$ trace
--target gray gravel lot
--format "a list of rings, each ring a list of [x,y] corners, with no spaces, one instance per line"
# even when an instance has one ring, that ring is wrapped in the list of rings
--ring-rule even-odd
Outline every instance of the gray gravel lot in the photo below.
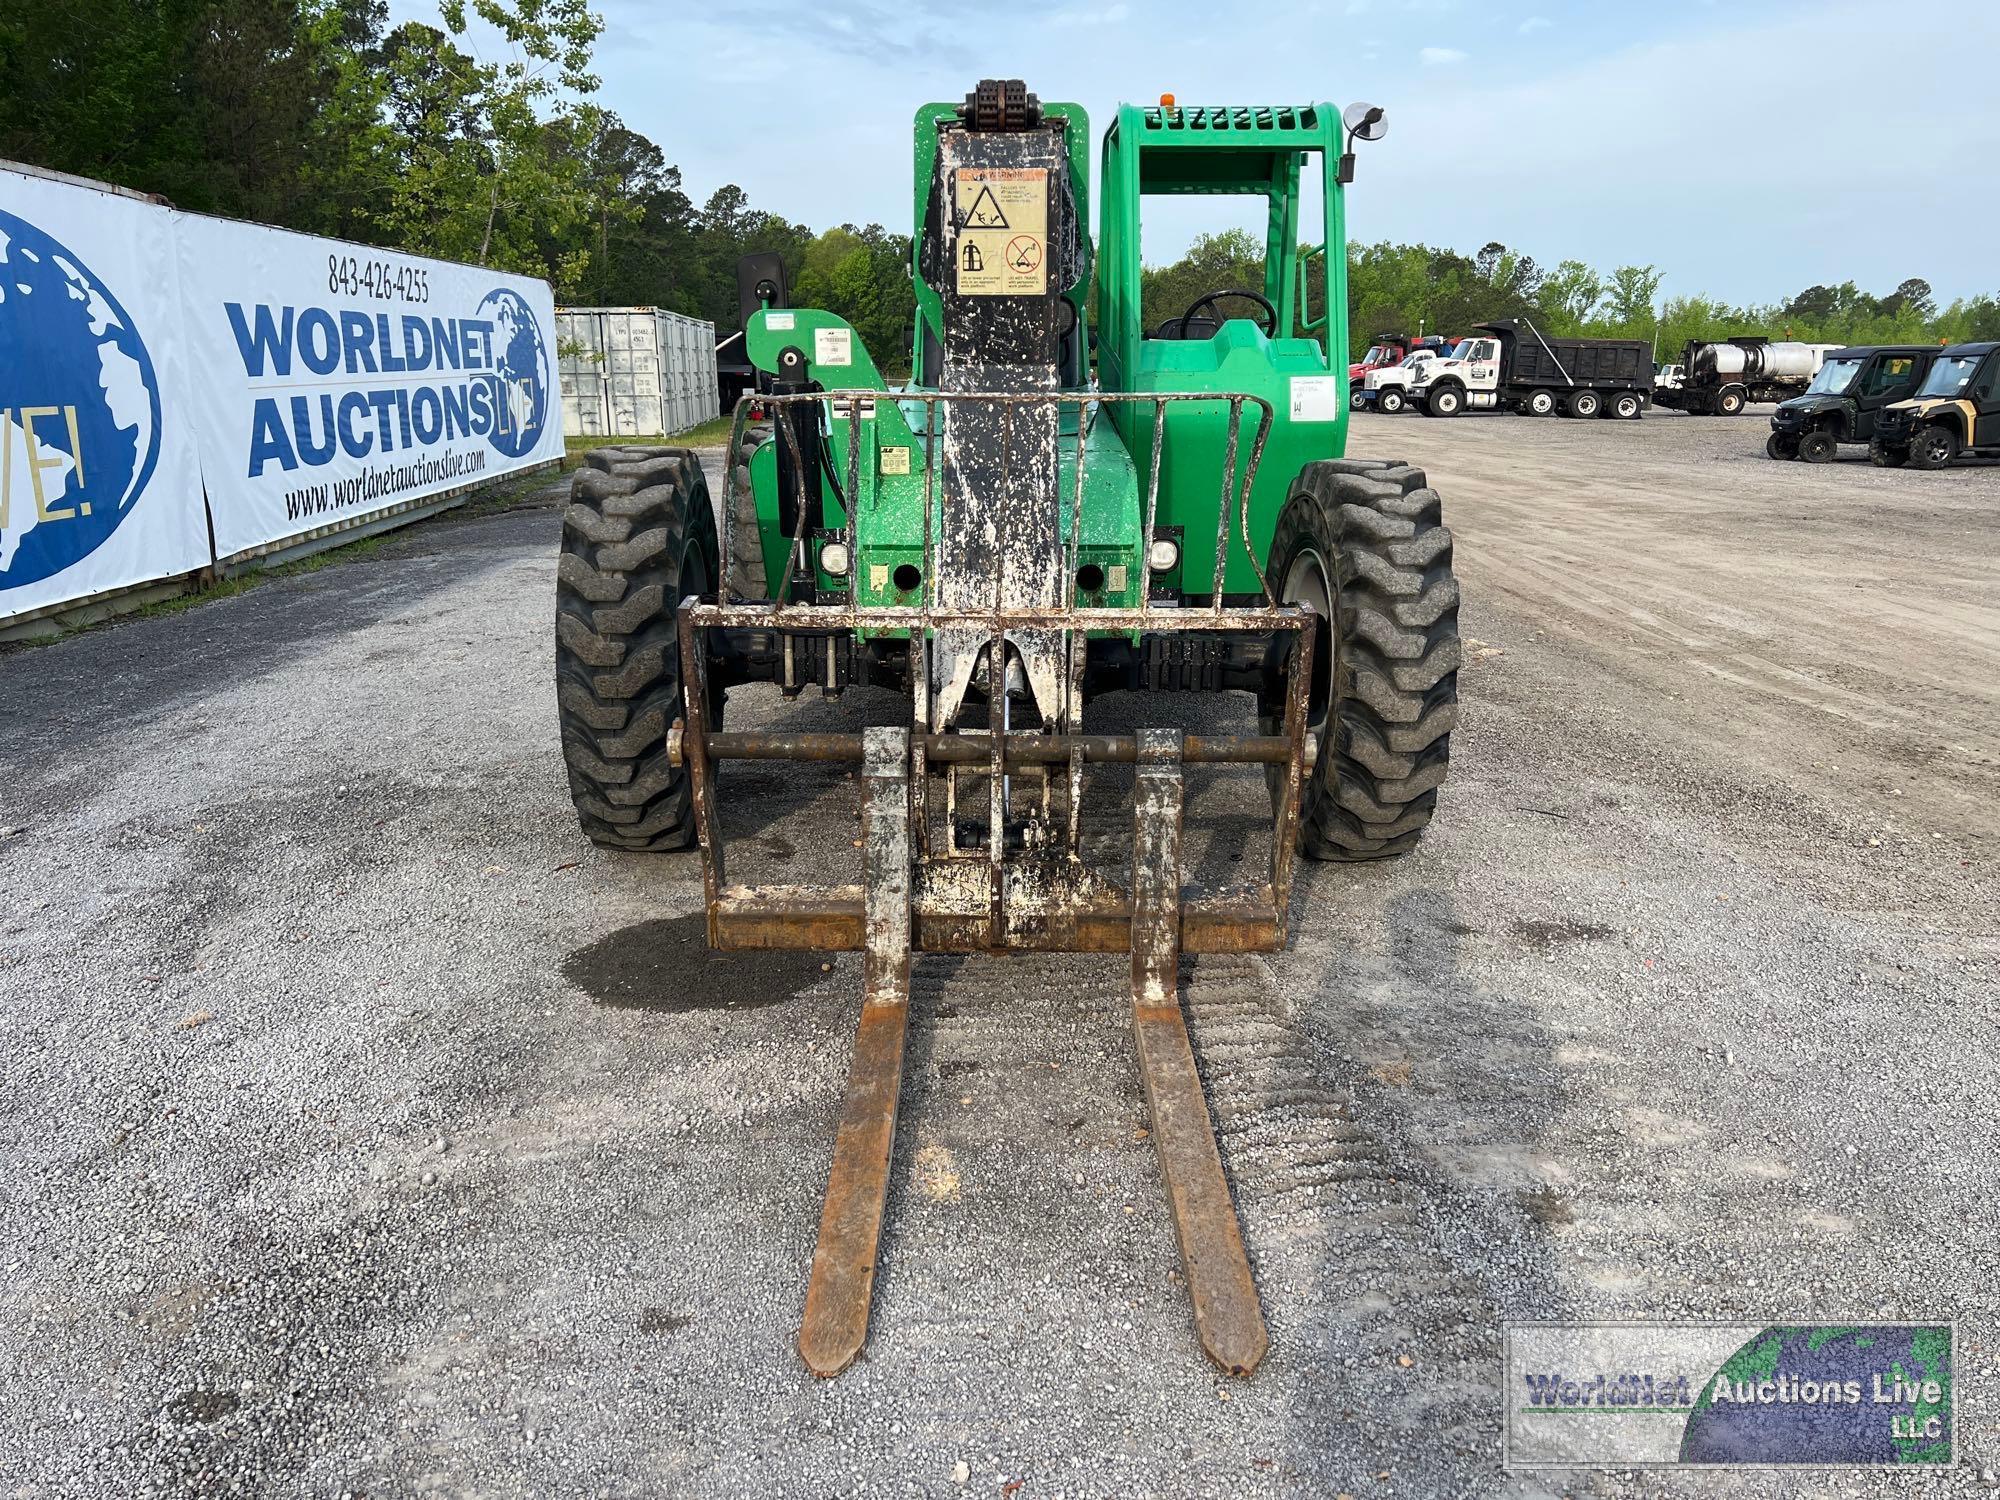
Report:
[[[839,1382],[813,1382],[792,1350],[859,994],[858,956],[706,954],[696,860],[600,854],[577,835],[556,744],[551,676],[555,501],[423,525],[363,559],[0,659],[0,999],[9,1043],[0,1098],[0,1494],[23,1496],[1005,1495],[1316,1496],[1971,1493],[2000,1454],[1994,1097],[2000,1092],[2000,469],[1923,474],[1767,462],[1758,412],[1732,421],[1653,412],[1641,423],[1358,417],[1352,451],[1421,461],[1444,492],[1466,595],[1465,714],[1439,822],[1417,855],[1388,867],[1307,867],[1287,954],[1192,964],[1184,990],[1274,1341],[1256,1378],[1220,1381],[1193,1341],[1129,1038],[1120,958],[921,959],[882,1275],[867,1358]],[[1501,1475],[1497,1333],[1504,1319],[1677,1316],[1794,1321],[1862,1316],[1960,1318],[1963,1468],[1936,1476]],[[723,816],[755,866],[812,880],[853,861],[854,786],[832,770],[732,775]],[[890,722],[888,694],[788,708],[763,689],[731,695],[731,725]],[[1240,856],[1257,789],[1219,781],[1193,798],[1198,861]],[[1169,722],[1187,703],[1108,701],[1104,722]],[[1240,722],[1248,701],[1194,705],[1201,724]]]

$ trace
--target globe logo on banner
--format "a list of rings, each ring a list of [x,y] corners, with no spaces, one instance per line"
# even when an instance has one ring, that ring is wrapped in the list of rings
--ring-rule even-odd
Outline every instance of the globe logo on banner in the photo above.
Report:
[[[132,320],[108,288],[69,250],[32,224],[0,209],[0,590],[38,582],[73,566],[101,546],[126,518],[154,471],[161,444],[161,399],[152,360]]]
[[[488,293],[478,306],[479,316],[490,318],[498,331],[495,373],[497,418],[488,438],[494,447],[509,457],[521,457],[535,449],[547,418],[549,402],[548,356],[542,335],[531,309],[520,295],[510,289],[498,288]]]

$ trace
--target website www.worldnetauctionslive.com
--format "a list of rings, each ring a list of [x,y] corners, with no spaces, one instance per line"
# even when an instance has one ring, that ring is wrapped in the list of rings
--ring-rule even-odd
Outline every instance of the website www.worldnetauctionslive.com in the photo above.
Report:
[[[371,466],[350,477],[287,490],[284,496],[288,519],[294,522],[389,501],[397,496],[477,474],[486,467],[487,451],[482,448],[461,452],[448,449],[434,458],[422,458],[406,464]]]

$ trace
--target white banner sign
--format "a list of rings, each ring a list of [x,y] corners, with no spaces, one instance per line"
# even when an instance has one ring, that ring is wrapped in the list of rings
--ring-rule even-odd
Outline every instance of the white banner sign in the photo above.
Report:
[[[0,172],[0,617],[198,569],[211,562],[194,434],[172,218],[167,210],[121,195],[12,172]]]
[[[190,215],[71,179],[0,167],[0,619],[177,574],[557,459],[564,453],[552,296],[545,282],[229,220]]]
[[[541,281],[229,221],[189,217],[181,225],[182,280],[189,344],[204,386],[196,417],[217,553],[221,557],[559,457],[563,452],[551,292]]]

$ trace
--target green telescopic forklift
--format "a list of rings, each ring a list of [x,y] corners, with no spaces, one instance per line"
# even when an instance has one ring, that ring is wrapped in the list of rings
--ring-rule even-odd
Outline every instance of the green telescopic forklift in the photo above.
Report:
[[[912,382],[891,388],[853,327],[831,312],[788,305],[776,257],[748,258],[745,339],[758,384],[737,406],[720,504],[688,449],[599,448],[574,478],[560,554],[556,643],[562,746],[583,831],[610,850],[701,849],[710,944],[862,951],[864,999],[798,1343],[815,1374],[838,1375],[863,1349],[893,1146],[914,952],[1129,951],[1137,1051],[1200,1343],[1223,1370],[1248,1375],[1269,1343],[1177,993],[1180,953],[1278,951],[1286,942],[1294,856],[1361,861],[1407,852],[1432,817],[1456,715],[1458,590],[1438,496],[1410,464],[1347,458],[1345,193],[1357,143],[1383,134],[1383,112],[1368,106],[1121,107],[1101,146],[1099,236],[1089,236],[1090,129],[1079,105],[1041,101],[1018,81],[982,81],[962,103],[924,105],[915,115]],[[757,887],[729,880],[716,786],[724,761],[811,759],[859,766],[862,839],[854,884]],[[1217,287],[1151,328],[1141,319],[1141,203],[1153,195],[1253,195],[1269,206],[1262,286]],[[1192,763],[1261,767],[1273,808],[1270,863],[1254,881],[1203,887],[1181,868],[1184,768]],[[908,694],[907,723],[851,733],[725,730],[727,691],[760,681],[792,694],[872,683]],[[1172,698],[1152,697],[1158,726],[1109,735],[1085,727],[1090,701],[1115,691],[1253,694],[1255,733],[1186,734]],[[1106,870],[1085,857],[1084,810],[1104,762],[1133,768],[1130,864]]]

